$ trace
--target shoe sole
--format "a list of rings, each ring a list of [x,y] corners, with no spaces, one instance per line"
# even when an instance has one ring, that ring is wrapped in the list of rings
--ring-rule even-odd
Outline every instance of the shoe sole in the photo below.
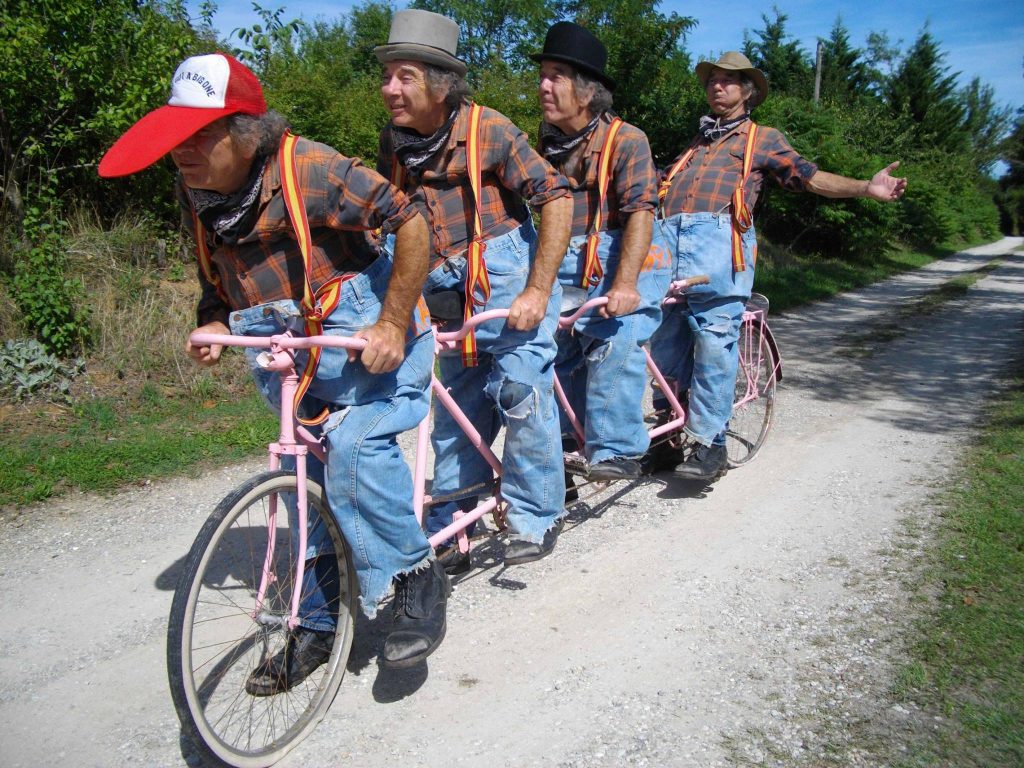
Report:
[[[503,560],[504,564],[508,566],[530,563],[544,558],[553,552],[554,546],[551,549],[535,554],[521,556],[512,558],[506,557]]]
[[[728,468],[724,468],[711,474],[706,475],[690,474],[674,470],[672,471],[672,475],[676,478],[683,480],[701,481],[708,482],[713,482],[718,480],[725,476]]]
[[[406,669],[418,665],[433,653],[438,648],[445,637],[447,622],[445,620],[437,640],[423,652],[409,658],[392,661],[382,657],[381,662],[384,667],[390,669]]]
[[[640,471],[636,474],[630,475],[605,475],[596,473],[592,473],[588,475],[587,479],[592,482],[609,482],[621,480],[633,480],[638,479],[641,475]]]

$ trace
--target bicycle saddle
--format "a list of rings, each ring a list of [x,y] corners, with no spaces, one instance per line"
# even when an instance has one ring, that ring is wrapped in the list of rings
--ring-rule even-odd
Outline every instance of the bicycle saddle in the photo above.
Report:
[[[463,294],[456,290],[446,290],[424,296],[432,320],[443,324],[455,321],[461,322],[464,316],[464,306],[465,298]]]

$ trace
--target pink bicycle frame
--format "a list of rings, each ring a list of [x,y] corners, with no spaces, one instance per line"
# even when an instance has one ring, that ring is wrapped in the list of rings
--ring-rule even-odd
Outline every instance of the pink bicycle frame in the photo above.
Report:
[[[309,451],[320,460],[325,462],[326,454],[318,439],[295,419],[294,396],[299,382],[292,350],[319,347],[332,347],[360,350],[367,346],[364,340],[347,337],[331,336],[297,337],[285,334],[268,337],[256,337],[198,333],[190,335],[191,344],[198,346],[218,345],[266,349],[256,357],[258,365],[265,370],[278,372],[281,380],[281,397],[280,428],[278,440],[268,446],[269,457],[268,468],[272,471],[279,469],[281,456],[294,455],[296,463],[298,551],[304,553],[307,545],[308,508],[306,455]],[[252,615],[255,620],[260,616],[267,591],[276,577],[270,567],[276,542],[277,496],[272,496],[268,516],[268,543],[260,582]],[[296,628],[301,589],[294,589],[292,594],[288,630]],[[297,557],[296,584],[303,584],[305,557]]]

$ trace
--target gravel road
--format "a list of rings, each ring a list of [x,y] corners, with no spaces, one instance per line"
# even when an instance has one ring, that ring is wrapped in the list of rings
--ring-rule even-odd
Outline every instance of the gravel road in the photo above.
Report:
[[[563,768],[643,766],[819,765],[827,757],[843,765],[878,765],[870,739],[943,724],[885,698],[899,650],[898,635],[912,613],[905,589],[934,526],[933,492],[943,486],[1010,356],[1020,352],[1024,314],[1024,240],[1017,238],[966,251],[916,272],[772,320],[785,359],[773,434],[758,460],[705,489],[664,477],[610,489],[575,506],[554,555],[531,565],[503,569],[486,542],[475,554],[478,567],[455,585],[446,642],[424,667],[401,673],[383,671],[375,661],[387,619],[362,620],[343,688],[326,719],[280,766],[549,766]],[[103,496],[76,496],[24,511],[2,524],[0,543],[0,766],[178,766],[196,761],[182,744],[166,681],[164,654],[166,619],[180,561],[214,503],[263,464],[256,461]],[[992,264],[970,291],[931,314],[901,311],[943,282]]]

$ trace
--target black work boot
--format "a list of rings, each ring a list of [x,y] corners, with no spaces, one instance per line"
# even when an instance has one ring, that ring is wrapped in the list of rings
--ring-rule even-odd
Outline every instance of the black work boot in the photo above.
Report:
[[[588,480],[602,482],[626,479],[634,479],[639,477],[641,473],[641,467],[638,461],[625,457],[617,456],[589,466]]]
[[[516,565],[536,561],[548,555],[554,548],[564,523],[564,518],[546,532],[541,542],[531,542],[516,538],[511,538],[505,549],[504,560],[505,565]]]
[[[446,602],[451,590],[448,578],[441,563],[435,559],[423,570],[406,573],[396,577],[393,626],[385,642],[382,655],[383,665],[392,668],[404,668],[416,665],[428,657],[440,644],[446,633]]]
[[[275,655],[255,668],[246,681],[245,690],[253,696],[270,696],[287,691],[305,679],[330,658],[335,631],[316,631],[300,626],[288,634],[284,648]]]
[[[714,444],[710,446],[698,445],[686,461],[674,470],[674,476],[684,479],[711,481],[716,479],[725,473],[728,459],[726,446]]]

